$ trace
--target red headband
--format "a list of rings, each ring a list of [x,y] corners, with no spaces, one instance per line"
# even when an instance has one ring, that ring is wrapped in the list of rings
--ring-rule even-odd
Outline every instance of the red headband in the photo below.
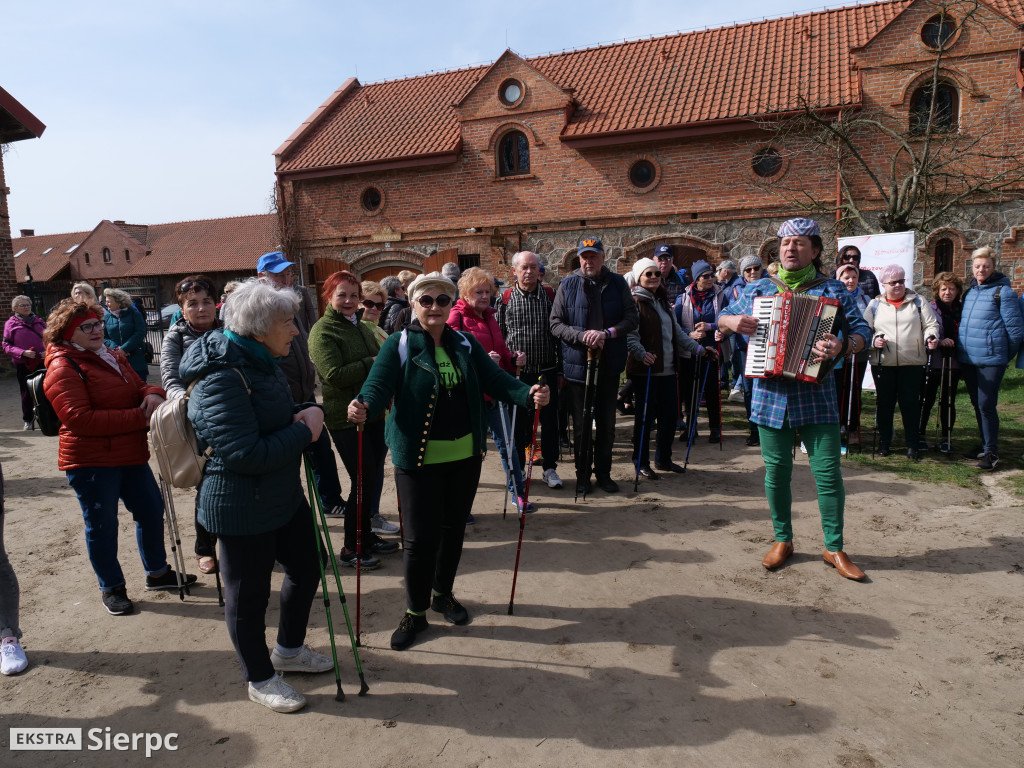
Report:
[[[75,316],[63,331],[62,338],[66,341],[70,341],[78,327],[80,325],[91,317],[95,319],[100,319],[96,314],[92,312],[84,316]]]

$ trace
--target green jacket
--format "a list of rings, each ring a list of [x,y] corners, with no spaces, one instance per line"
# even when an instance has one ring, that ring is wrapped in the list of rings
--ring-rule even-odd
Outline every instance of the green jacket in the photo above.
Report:
[[[308,342],[310,356],[322,383],[326,427],[330,430],[342,430],[356,428],[347,418],[347,406],[357,395],[373,365],[373,358],[378,354],[380,346],[372,330],[360,322],[353,323],[328,305],[324,315],[315,323],[310,331]],[[385,414],[381,414],[371,421],[383,420]]]
[[[382,417],[384,410],[393,397],[392,409],[385,428],[386,441],[392,453],[393,464],[404,469],[421,468],[441,383],[435,359],[433,339],[414,322],[405,331],[391,335],[383,346],[361,391],[371,419]],[[483,453],[486,446],[485,394],[496,400],[528,406],[530,387],[499,368],[470,333],[463,334],[446,327],[442,339],[448,355],[463,374],[466,386],[474,456]]]

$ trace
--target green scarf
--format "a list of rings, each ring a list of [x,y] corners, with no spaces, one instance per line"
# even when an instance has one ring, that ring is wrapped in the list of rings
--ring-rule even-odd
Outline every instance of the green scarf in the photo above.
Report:
[[[778,272],[778,277],[788,286],[793,289],[797,288],[803,283],[813,278],[816,274],[816,269],[813,262],[804,268],[796,271],[789,271],[780,265]]]
[[[267,361],[272,367],[277,365],[277,360],[263,344],[253,339],[241,336],[229,330],[225,329],[223,332],[226,338],[250,351],[259,359]]]

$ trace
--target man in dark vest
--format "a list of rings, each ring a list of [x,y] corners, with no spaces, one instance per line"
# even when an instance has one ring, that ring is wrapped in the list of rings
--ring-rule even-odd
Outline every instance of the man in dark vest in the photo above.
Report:
[[[604,266],[605,255],[601,240],[587,237],[580,242],[578,249],[580,268],[561,281],[553,303],[550,319],[551,332],[561,343],[566,396],[570,404],[575,433],[575,455],[578,493],[586,494],[590,489],[591,466],[584,450],[583,433],[591,428],[584,418],[584,397],[588,352],[592,350],[600,354],[593,403],[596,432],[592,445],[593,471],[598,486],[609,493],[618,492],[618,486],[610,475],[615,423],[615,404],[620,374],[624,371],[627,355],[626,336],[638,327],[638,313],[625,279]]]

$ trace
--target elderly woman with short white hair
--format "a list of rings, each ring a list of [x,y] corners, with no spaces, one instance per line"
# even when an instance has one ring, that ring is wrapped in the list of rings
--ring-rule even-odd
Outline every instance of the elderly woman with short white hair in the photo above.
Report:
[[[148,366],[145,354],[146,322],[141,313],[133,304],[131,296],[125,291],[114,288],[108,288],[104,290],[105,304],[108,311],[104,318],[104,327],[105,345],[111,349],[120,349],[126,356],[132,369],[137,373],[144,383],[148,378]]]
[[[318,553],[311,511],[303,495],[300,480],[301,456],[323,430],[323,411],[315,405],[295,405],[287,381],[278,364],[299,331],[292,319],[302,303],[299,296],[254,279],[237,288],[227,299],[224,328],[212,330],[194,342],[185,353],[180,367],[183,384],[195,383],[187,409],[201,448],[213,448],[198,491],[198,521],[219,540],[228,631],[239,659],[250,699],[278,712],[292,712],[305,706],[305,698],[278,676],[277,671],[320,672],[332,669],[332,659],[312,651],[304,642],[310,609],[319,581]],[[280,620],[275,648],[269,653],[265,637],[265,620],[275,562],[281,563],[285,573],[280,592]]]
[[[862,315],[873,331],[871,360],[873,379],[876,387],[877,409],[876,415],[879,435],[879,455],[889,456],[894,429],[895,408],[898,402],[904,427],[908,459],[918,460],[920,404],[924,370],[929,350],[935,350],[940,333],[939,323],[930,303],[914,292],[907,289],[903,267],[893,264],[884,268],[881,274],[882,294],[869,302]]]

